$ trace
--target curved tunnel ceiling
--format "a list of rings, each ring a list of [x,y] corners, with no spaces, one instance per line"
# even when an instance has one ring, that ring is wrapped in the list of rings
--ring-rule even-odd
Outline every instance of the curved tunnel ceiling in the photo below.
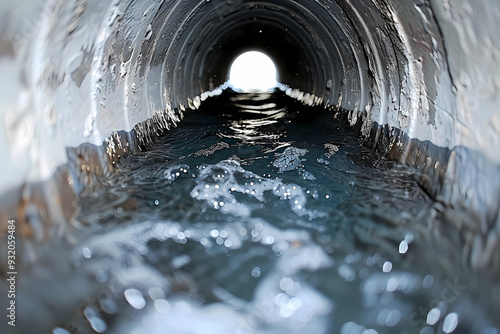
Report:
[[[276,62],[279,74],[278,81],[291,87],[337,101],[340,91],[344,74],[342,67],[346,62],[351,62],[353,68],[363,68],[352,62],[354,52],[346,48],[350,44],[344,40],[344,47],[341,54],[337,41],[332,35],[339,32],[339,27],[330,27],[337,24],[329,16],[328,26],[308,8],[296,2],[285,1],[267,2],[245,2],[237,1],[229,4],[225,2],[215,8],[199,14],[193,22],[187,22],[182,29],[182,40],[190,42],[175,47],[182,56],[178,57],[175,66],[189,69],[173,77],[172,80],[182,82],[183,87],[172,95],[186,101],[185,92],[195,92],[200,93],[222,84],[226,81],[230,64],[238,54],[251,49],[264,51]],[[326,9],[314,3],[320,13]],[[211,6],[209,2],[206,6]]]
[[[119,120],[115,129],[129,130],[136,124],[152,116],[156,111],[175,109],[204,92],[212,90],[226,81],[230,63],[240,53],[248,49],[263,50],[277,62],[280,83],[320,97],[329,104],[354,112],[353,119],[364,117],[368,128],[372,122],[399,128],[413,138],[431,141],[438,146],[451,147],[461,144],[460,122],[451,122],[448,118],[457,119],[456,98],[447,65],[443,38],[429,4],[407,3],[395,5],[386,1],[320,1],[312,2],[302,1],[201,1],[151,4],[119,2],[116,7],[110,7],[100,31],[107,37],[103,40],[92,67],[99,69],[92,81],[104,87],[103,91],[96,93],[95,118]],[[102,126],[100,121],[95,121],[96,127],[91,129],[96,139],[105,136],[113,129]],[[125,110],[123,115],[110,115],[110,110]]]
[[[456,99],[447,63],[443,40],[430,4],[404,3],[396,5],[386,0],[368,2],[359,0],[337,1],[211,1],[154,2],[120,1],[112,3],[88,1],[83,12],[77,2],[58,3],[47,19],[50,28],[40,32],[37,44],[54,46],[40,50],[40,54],[30,60],[38,64],[33,82],[39,82],[38,90],[45,96],[59,95],[61,81],[45,80],[52,69],[51,77],[61,79],[67,87],[64,95],[71,94],[71,102],[85,110],[92,110],[88,120],[75,124],[76,130],[64,135],[72,147],[86,140],[98,144],[114,130],[129,130],[158,111],[175,109],[226,81],[230,64],[238,54],[248,49],[262,50],[274,59],[278,67],[279,81],[291,87],[321,97],[326,103],[354,112],[353,118],[362,117],[369,123],[387,124],[402,130],[412,138],[431,141],[438,146],[451,147],[461,144],[455,123],[446,125],[448,117],[456,118]],[[68,102],[48,98],[59,111]],[[67,27],[73,20],[72,31],[68,34]],[[53,44],[64,37],[65,43]],[[59,17],[73,18],[67,22]],[[67,15],[76,11],[78,16]]]
[[[394,158],[420,167],[436,198],[479,213],[480,236],[474,247],[483,250],[489,247],[485,237],[496,228],[495,238],[499,239],[500,223],[498,204],[500,181],[486,180],[484,176],[499,171],[500,119],[497,109],[500,72],[498,67],[500,36],[497,31],[500,4],[494,1],[460,0],[451,6],[448,1],[352,0],[281,1],[213,0],[193,1],[73,0],[46,2],[32,38],[8,38],[13,50],[19,49],[14,67],[25,64],[13,81],[29,93],[17,114],[14,130],[8,132],[2,150],[19,154],[9,154],[10,172],[0,180],[6,189],[27,180],[47,179],[67,158],[66,148],[88,143],[100,145],[105,141],[114,148],[143,141],[179,122],[186,107],[196,109],[202,94],[224,83],[228,78],[229,66],[236,56],[246,50],[262,50],[277,63],[280,83],[321,98],[354,125],[358,124],[362,132],[378,149]],[[4,30],[15,31],[22,20],[1,20]],[[29,164],[13,177],[19,166],[27,164],[16,157],[23,154],[33,157]],[[9,145],[22,135],[27,144],[14,150]],[[132,131],[136,133],[111,137],[114,131]]]
[[[224,83],[227,78],[229,66],[238,54],[250,50],[259,50],[269,55],[277,63],[279,77],[277,81],[307,92],[324,90],[327,80],[328,73],[333,73],[332,63],[320,61],[326,56],[320,54],[327,52],[323,44],[319,40],[317,45],[313,45],[308,33],[300,23],[294,20],[286,10],[263,5],[255,5],[245,9],[236,11],[212,25],[213,35],[195,31],[191,32],[202,41],[212,41],[211,45],[200,51],[199,62],[194,62],[194,69],[200,69],[198,73],[193,73],[188,83],[199,83],[204,90],[212,84],[216,86]],[[201,49],[198,45],[194,48]]]

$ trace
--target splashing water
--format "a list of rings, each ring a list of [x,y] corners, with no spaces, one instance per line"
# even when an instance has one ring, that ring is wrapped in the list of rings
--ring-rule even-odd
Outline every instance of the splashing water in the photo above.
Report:
[[[363,146],[356,132],[333,120],[332,115],[322,108],[304,106],[280,91],[260,94],[238,94],[228,90],[219,96],[207,99],[196,113],[188,114],[179,127],[163,135],[146,152],[122,157],[117,166],[119,171],[97,191],[80,197],[80,213],[75,219],[83,228],[70,234],[70,243],[57,243],[39,250],[47,259],[35,265],[21,283],[19,302],[26,309],[18,316],[25,330],[49,329],[54,333],[88,332],[95,333],[205,333],[412,333],[457,332],[496,333],[493,313],[499,306],[483,296],[500,291],[497,285],[478,284],[480,279],[461,266],[453,248],[444,240],[438,246],[431,237],[436,218],[431,201],[415,182],[414,171],[406,167],[380,160],[376,154]],[[21,321],[24,316],[35,321]]]

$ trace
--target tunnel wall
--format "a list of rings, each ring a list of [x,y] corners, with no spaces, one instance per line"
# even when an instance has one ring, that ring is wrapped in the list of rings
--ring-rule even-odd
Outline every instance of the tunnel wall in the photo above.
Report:
[[[499,51],[500,35],[495,27],[500,15],[500,2],[459,0],[452,5],[447,1],[350,0],[286,1],[96,1],[25,1],[20,5],[2,4],[0,31],[0,67],[4,76],[2,86],[0,153],[4,160],[0,192],[6,194],[27,182],[42,182],[52,177],[58,168],[69,160],[74,166],[106,175],[110,156],[137,149],[143,143],[180,122],[184,112],[197,108],[202,96],[225,82],[230,63],[238,53],[251,46],[268,53],[278,65],[279,79],[283,84],[321,98],[325,104],[334,108],[353,125],[358,123],[363,134],[393,159],[420,167],[424,174],[423,183],[441,206],[459,209],[474,216],[474,222],[448,214],[451,224],[458,226],[470,257],[482,258],[473,263],[492,263],[500,236],[499,208],[499,176],[500,114],[497,108],[497,90],[500,84]],[[80,175],[67,172],[63,178],[77,193],[83,187]],[[3,206],[17,202],[15,196]]]

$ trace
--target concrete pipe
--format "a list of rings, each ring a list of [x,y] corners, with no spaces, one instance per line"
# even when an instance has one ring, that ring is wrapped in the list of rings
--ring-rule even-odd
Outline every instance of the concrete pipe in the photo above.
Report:
[[[8,220],[16,218],[19,236],[39,242],[62,235],[75,210],[75,198],[96,178],[105,178],[113,173],[113,165],[121,155],[138,152],[159,134],[178,126],[187,110],[197,108],[205,95],[227,82],[231,62],[245,50],[263,51],[275,61],[278,82],[321,100],[337,117],[351,123],[379,155],[417,168],[420,184],[435,202],[434,207],[444,223],[437,229],[444,235],[453,230],[459,241],[462,260],[474,269],[497,272],[500,264],[500,117],[497,92],[500,87],[500,35],[497,25],[500,15],[500,3],[496,1],[458,0],[452,3],[446,0],[329,0],[259,1],[235,0],[151,1],[109,0],[33,1],[0,4],[0,112],[2,172],[0,176],[0,225],[2,233],[8,231]],[[37,260],[26,251],[26,262]]]

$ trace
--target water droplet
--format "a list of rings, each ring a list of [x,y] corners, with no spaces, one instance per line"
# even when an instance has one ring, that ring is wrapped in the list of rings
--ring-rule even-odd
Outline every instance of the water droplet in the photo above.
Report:
[[[401,242],[399,246],[399,253],[401,254],[405,254],[407,252],[408,248],[408,244],[406,240],[405,240],[401,241]]]
[[[385,261],[383,265],[383,269],[382,267],[383,272],[388,273],[392,270],[392,263],[389,261]]]
[[[251,275],[256,278],[260,277],[261,273],[261,269],[258,267],[254,267],[251,272]]]
[[[105,322],[100,316],[98,311],[93,307],[87,306],[84,310],[84,315],[95,332],[99,333],[103,333],[107,330],[107,326]]]
[[[442,329],[444,333],[449,333],[453,332],[456,328],[458,324],[458,315],[456,312],[452,312],[446,316],[443,322],[443,329]]]
[[[264,240],[265,244],[270,245],[272,245],[274,242],[274,237],[272,236],[266,236]]]
[[[422,286],[427,289],[428,289],[433,285],[434,279],[432,275],[426,275],[423,281]]]
[[[107,326],[105,321],[101,318],[94,317],[94,318],[89,319],[89,322],[92,328],[98,333],[103,333],[107,330]]]
[[[426,321],[428,325],[435,325],[439,320],[441,315],[441,311],[437,308],[433,308],[428,312]]]
[[[407,244],[411,244],[414,240],[414,235],[410,232],[405,235],[405,240]]]
[[[92,255],[90,249],[88,247],[84,247],[82,250],[82,252],[83,256],[87,259],[90,259]]]
[[[294,282],[291,278],[287,277],[283,277],[285,278],[282,278],[279,284],[279,286],[283,291],[287,291],[291,289],[293,287],[294,283]]]
[[[392,277],[387,281],[386,290],[389,292],[395,292],[398,287],[399,283],[399,279],[396,277]]]
[[[145,307],[146,303],[146,302],[141,292],[135,289],[126,289],[124,293],[125,298],[130,305],[136,309],[141,309]]]

